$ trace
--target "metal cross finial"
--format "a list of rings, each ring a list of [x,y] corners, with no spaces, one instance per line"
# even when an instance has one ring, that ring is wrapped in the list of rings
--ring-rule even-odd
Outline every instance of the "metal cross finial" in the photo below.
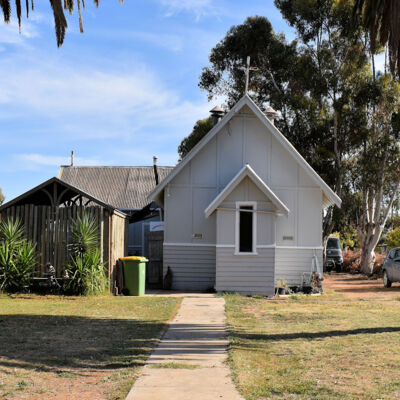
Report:
[[[246,95],[248,92],[249,83],[249,79],[250,71],[255,71],[258,69],[254,67],[250,67],[250,60],[251,60],[250,56],[247,56],[246,69],[245,67],[246,75],[245,92]]]

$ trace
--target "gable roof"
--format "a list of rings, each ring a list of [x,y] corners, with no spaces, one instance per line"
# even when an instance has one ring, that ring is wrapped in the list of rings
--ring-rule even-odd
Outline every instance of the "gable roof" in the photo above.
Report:
[[[156,186],[153,166],[61,166],[59,172],[58,177],[62,180],[88,193],[106,203],[118,209],[127,210],[141,209],[150,203],[147,199],[149,194]],[[157,166],[160,181],[166,177],[173,169],[173,167]]]
[[[244,105],[248,106],[258,118],[268,129],[278,141],[292,156],[304,169],[311,178],[322,190],[326,199],[324,205],[336,204],[339,208],[341,205],[341,200],[337,195],[316,172],[306,161],[287,139],[271,122],[246,93],[238,102],[222,119],[219,123],[215,125],[173,170],[149,195],[149,199],[153,200],[159,196],[165,187],[199,152],[207,143],[211,141],[216,134],[223,129],[228,122],[237,114]]]
[[[247,163],[209,205],[204,212],[207,219],[235,188],[241,183],[244,178],[248,177],[265,195],[274,205],[279,211],[286,215],[290,212],[289,208],[287,207],[265,183]]]
[[[50,206],[57,205],[62,204],[69,200],[73,199],[77,196],[81,196],[111,211],[120,213],[125,216],[125,214],[119,211],[111,205],[104,202],[74,186],[61,180],[56,177],[53,177],[10,201],[4,204],[0,207],[0,211],[8,208],[12,206],[27,204]],[[56,204],[53,197],[56,192],[57,196]]]

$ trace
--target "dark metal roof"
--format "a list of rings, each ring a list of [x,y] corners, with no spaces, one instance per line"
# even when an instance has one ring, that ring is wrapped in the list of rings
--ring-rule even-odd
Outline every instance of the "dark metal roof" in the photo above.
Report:
[[[120,210],[136,210],[141,209],[149,203],[147,198],[150,193],[156,186],[153,166],[136,166],[132,167],[126,166],[96,166],[92,167],[76,166],[61,166],[58,177],[62,180],[86,192],[108,204]],[[159,181],[162,181],[174,167],[168,167],[158,166]]]

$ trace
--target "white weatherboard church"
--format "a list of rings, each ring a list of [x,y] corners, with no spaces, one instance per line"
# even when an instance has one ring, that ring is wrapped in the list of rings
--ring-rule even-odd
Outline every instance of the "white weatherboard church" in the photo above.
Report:
[[[323,209],[333,204],[340,206],[341,200],[318,175],[274,125],[272,114],[270,120],[246,94],[212,129],[152,192],[149,198],[163,205],[165,213],[164,261],[164,275],[170,266],[173,273],[172,288],[186,290],[206,290],[214,287],[217,291],[228,291],[250,294],[273,295],[277,282],[283,278],[289,286],[301,285],[304,273],[309,273],[317,264],[321,272],[323,258],[322,235]]]

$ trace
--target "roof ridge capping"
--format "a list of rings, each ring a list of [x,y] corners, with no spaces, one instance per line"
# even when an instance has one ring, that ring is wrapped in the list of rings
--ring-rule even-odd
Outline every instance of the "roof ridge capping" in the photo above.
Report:
[[[230,194],[231,194],[236,187],[247,177],[256,185],[281,213],[287,216],[290,212],[290,210],[269,187],[254,170],[249,164],[246,164],[234,177],[216,197],[209,205],[204,212],[207,219],[225,199]]]
[[[70,169],[77,168],[128,168],[151,168],[155,167],[152,165],[132,166],[122,166],[104,165],[95,165],[91,166],[87,165],[72,165],[74,166],[68,165],[61,165],[60,168],[72,168]],[[158,168],[175,168],[175,166],[161,165],[157,165]]]
[[[214,126],[196,145],[187,155],[153,191],[148,195],[148,200],[152,201],[156,199],[165,187],[202,148],[231,120],[244,105],[248,105],[253,112],[266,127],[270,130],[273,135],[279,142],[294,158],[306,171],[311,178],[321,189],[328,200],[325,206],[334,204],[340,207],[342,202],[340,198],[307,162],[289,141],[275,126],[267,117],[250,97],[246,93],[222,119],[219,123]]]

